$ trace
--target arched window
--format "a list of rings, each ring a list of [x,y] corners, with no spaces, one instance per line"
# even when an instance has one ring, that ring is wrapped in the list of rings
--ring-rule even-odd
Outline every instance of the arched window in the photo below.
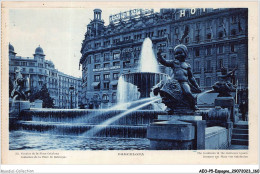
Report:
[[[103,94],[102,99],[104,103],[110,102],[109,101],[109,96],[107,94]]]

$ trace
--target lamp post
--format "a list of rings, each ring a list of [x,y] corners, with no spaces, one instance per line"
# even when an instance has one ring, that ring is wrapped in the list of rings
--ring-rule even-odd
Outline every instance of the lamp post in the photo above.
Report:
[[[71,86],[69,88],[71,95],[71,107],[70,107],[72,110],[72,95],[74,88],[71,84]]]

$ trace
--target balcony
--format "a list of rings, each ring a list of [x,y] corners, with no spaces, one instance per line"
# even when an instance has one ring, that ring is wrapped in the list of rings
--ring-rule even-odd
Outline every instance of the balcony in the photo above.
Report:
[[[212,73],[213,71],[213,67],[208,67],[204,69],[204,72],[207,73]]]

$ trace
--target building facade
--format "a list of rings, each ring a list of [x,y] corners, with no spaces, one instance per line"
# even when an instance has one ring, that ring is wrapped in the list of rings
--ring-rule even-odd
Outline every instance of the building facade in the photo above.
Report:
[[[81,103],[82,79],[67,75],[57,70],[53,62],[45,59],[45,55],[42,48],[40,46],[36,48],[35,53],[32,55],[35,57],[26,57],[16,56],[16,54],[13,46],[9,42],[9,79],[14,81],[15,77],[15,71],[19,66],[22,70],[21,72],[24,78],[29,78],[29,83],[31,91],[34,92],[40,90],[45,83],[51,96],[54,100],[54,104],[55,108],[71,108],[71,95],[68,93],[72,93],[72,108],[78,108]],[[70,86],[73,86],[75,88],[73,90],[69,91]]]
[[[87,30],[82,44],[80,64],[82,64],[83,91],[82,100],[83,104],[96,103],[97,107],[108,107],[116,103],[116,93],[118,77],[123,73],[131,71],[136,71],[142,44],[145,38],[149,37],[152,41],[155,54],[159,48],[163,50],[162,55],[168,60],[174,58],[173,53],[174,47],[180,43],[185,44],[188,48],[189,52],[188,61],[191,64],[194,76],[196,80],[202,89],[211,89],[211,86],[217,81],[222,65],[229,70],[231,70],[237,67],[236,76],[236,85],[241,89],[247,89],[248,85],[248,9],[230,9],[232,8],[216,9],[193,8],[195,9],[162,9],[156,13],[152,10],[135,9],[110,16],[110,24],[105,26],[101,16],[102,12],[99,8],[94,10],[94,18],[87,26]],[[171,69],[160,66],[161,73],[172,74]]]

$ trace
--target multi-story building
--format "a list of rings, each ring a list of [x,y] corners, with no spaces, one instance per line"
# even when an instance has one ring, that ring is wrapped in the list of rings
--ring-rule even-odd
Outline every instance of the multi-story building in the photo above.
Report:
[[[82,64],[83,92],[83,103],[87,104],[97,100],[97,105],[104,105],[109,106],[116,102],[117,79],[122,73],[130,71],[135,71],[138,63],[141,46],[145,38],[149,37],[152,41],[155,53],[160,47],[163,51],[163,56],[167,59],[174,59],[173,52],[174,47],[180,43],[187,45],[189,52],[189,57],[187,61],[191,64],[195,78],[202,89],[209,89],[218,79],[222,65],[230,70],[236,67],[238,68],[236,72],[236,83],[240,89],[246,89],[248,85],[248,9],[224,8],[213,9],[195,8],[193,9],[162,9],[156,13],[152,10],[135,9],[110,16],[110,24],[105,26],[101,16],[102,12],[99,8],[94,10],[94,18],[87,26],[87,31],[84,38],[81,51],[82,55],[80,62]],[[160,65],[161,72],[170,74],[171,70]]]
[[[58,80],[59,84],[58,82],[59,103],[59,108],[71,108],[71,104],[72,106],[72,108],[76,108],[81,105],[81,99],[82,79],[80,78],[78,78],[59,72]],[[71,88],[72,87],[74,88]]]
[[[82,79],[67,75],[57,70],[53,62],[45,59],[45,55],[42,48],[40,46],[36,48],[35,53],[32,55],[35,57],[26,57],[16,56],[16,54],[13,46],[9,42],[9,72],[10,80],[15,79],[15,71],[19,66],[22,70],[21,72],[25,78],[29,78],[30,90],[31,88],[32,92],[37,91],[41,89],[42,85],[46,83],[50,95],[54,100],[54,104],[56,108],[70,108],[71,100],[68,100],[68,97],[72,97],[67,94],[71,85],[75,88],[69,92],[72,92],[73,104],[72,103],[73,108],[77,108],[81,103],[81,91]],[[63,97],[66,97],[66,99],[63,100]]]

